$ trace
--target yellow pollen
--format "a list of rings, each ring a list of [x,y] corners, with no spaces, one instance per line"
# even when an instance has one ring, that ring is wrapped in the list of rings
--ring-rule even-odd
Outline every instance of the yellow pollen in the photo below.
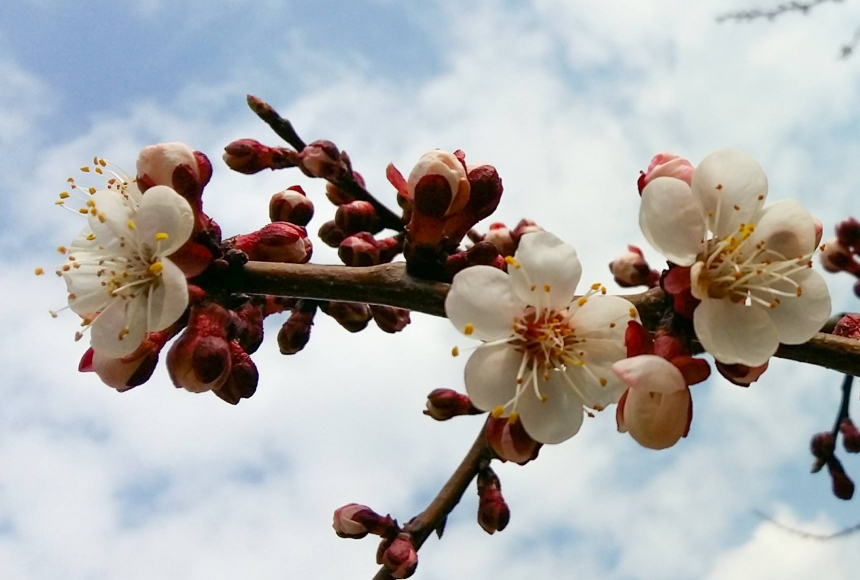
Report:
[[[770,303],[769,307],[772,309],[777,307],[778,305],[778,304],[775,300],[774,302]]]
[[[514,411],[509,415],[508,420],[509,424],[513,425],[514,424],[519,420],[519,415],[518,413]]]
[[[582,297],[578,299],[577,303],[579,306],[583,306],[587,301],[587,299],[586,297]]]
[[[76,342],[81,340],[83,338],[83,334],[79,331],[77,331],[76,333],[75,331],[74,339]]]
[[[34,273],[38,276],[44,275],[44,271],[43,268],[39,267],[37,268],[35,268]]]
[[[59,246],[58,245],[57,250],[60,254],[64,254],[67,252],[67,248],[64,246]]]
[[[62,271],[67,272],[72,268],[67,264],[66,264],[61,267]]]
[[[597,412],[601,412],[606,408],[601,405],[596,405],[592,408]],[[593,418],[593,415],[592,416]]]
[[[471,323],[467,323],[464,327],[463,331],[467,336],[473,334],[474,330],[474,325]]]
[[[582,367],[585,365],[584,361],[580,360],[577,360],[573,363],[575,366]]]
[[[131,230],[135,230],[136,228],[133,220],[129,219],[127,223],[128,228]]]
[[[497,418],[501,417],[504,413],[504,407],[500,405],[499,405],[492,410],[491,415],[493,418]]]
[[[94,171],[98,174],[103,174],[103,169],[102,171],[101,167],[95,167]]]
[[[123,340],[129,333],[129,329],[125,328],[124,328],[120,330],[118,334],[118,338],[119,340]]]
[[[597,291],[598,290],[601,288],[601,284],[599,283],[595,283],[591,285],[591,290]]]
[[[68,179],[67,177],[67,182],[70,183],[74,183],[74,178],[70,177]]]
[[[606,287],[601,287],[601,294],[604,295],[608,292],[607,291]]]
[[[87,173],[91,170],[90,169],[88,166],[84,166],[80,168],[81,173],[82,172]]]
[[[150,265],[148,271],[149,269],[150,274],[154,275],[158,275],[162,272],[164,267],[162,262],[154,262],[154,263]]]
[[[760,194],[757,199],[760,201],[764,200],[765,196]]]
[[[531,292],[532,290],[532,292],[536,290],[536,285],[531,285],[530,290]]]
[[[77,211],[81,214],[85,215],[90,212],[88,208],[81,208]]]
[[[602,377],[598,379],[601,386],[606,386],[607,382],[607,379]]]
[[[708,213],[707,211],[707,216],[709,217],[713,217],[713,212],[709,211]]]
[[[637,315],[637,311],[635,307],[631,307],[629,310],[629,314],[631,318],[635,318]]]
[[[509,265],[513,265],[516,262],[514,258],[511,256],[507,256],[504,258],[505,262]]]
[[[98,220],[101,222],[99,223],[104,223],[106,222],[106,218],[104,214],[100,212],[97,214]]]
[[[64,205],[64,201],[60,200],[56,201],[55,200],[55,205],[62,206],[60,205]]]
[[[459,350],[458,346],[454,346],[451,351],[451,355],[456,358],[459,354]]]
[[[106,166],[106,162],[105,160],[100,158],[99,160],[98,158],[98,164],[104,167]]]
[[[97,214],[97,210],[95,207],[91,207],[89,212],[91,215],[96,216]]]
[[[802,294],[802,288],[800,287],[799,286],[796,290],[796,294],[799,298]]]
[[[723,189],[723,185],[722,184],[718,184],[716,187],[717,190],[721,190]]]
[[[59,195],[60,199],[66,199],[70,197],[70,194],[67,192],[61,192]]]
[[[541,401],[542,403],[546,403],[548,399],[547,395],[543,394],[541,394]]]
[[[544,291],[546,292],[550,292],[551,288],[552,287],[548,284],[545,284],[544,287]]]
[[[616,327],[616,323],[615,322],[611,322],[609,326],[611,327],[609,328],[614,328]]]
[[[87,189],[90,194],[95,194],[97,190],[96,189],[95,187],[91,187]]]
[[[733,206],[736,211],[739,211],[740,210],[740,206],[739,205],[735,205]]]

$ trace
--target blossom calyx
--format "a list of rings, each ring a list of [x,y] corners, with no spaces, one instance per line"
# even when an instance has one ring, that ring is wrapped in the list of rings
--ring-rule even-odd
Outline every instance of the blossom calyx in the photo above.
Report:
[[[418,556],[415,548],[409,535],[405,533],[400,533],[391,541],[383,541],[384,548],[379,556],[379,563],[386,567],[393,578],[397,579],[410,578],[414,573],[418,564]]]
[[[716,367],[719,373],[730,382],[738,386],[747,387],[758,379],[767,369],[769,363],[754,367],[738,364],[726,364],[716,361]]]
[[[307,196],[301,186],[295,185],[273,195],[269,204],[269,209],[270,221],[275,222],[282,221],[305,227],[310,221],[314,214],[314,207],[313,203]]]
[[[270,262],[299,263],[305,263],[310,260],[312,253],[312,245],[304,227],[285,222],[273,222],[250,234],[241,234],[228,241],[234,248],[243,252],[252,260]]]
[[[192,307],[186,328],[171,346],[167,358],[167,368],[174,385],[196,393],[219,389],[227,380],[231,369],[232,353],[227,335],[230,322],[230,313],[215,302]]]
[[[473,406],[468,397],[451,389],[439,388],[430,392],[427,397],[426,408],[422,413],[438,421],[445,421],[457,416],[480,414],[482,411]]]
[[[679,156],[669,153],[660,153],[653,157],[646,172],[641,172],[637,183],[640,196],[646,186],[657,177],[670,177],[678,179],[690,185],[692,180],[695,169],[693,165],[687,160]]]
[[[253,139],[241,139],[228,144],[225,148],[225,152],[222,157],[225,163],[234,171],[249,175],[268,169],[272,170],[293,167],[298,164],[298,156],[294,151],[284,148],[267,146]]]
[[[660,278],[660,274],[651,268],[645,259],[641,249],[633,245],[628,245],[628,250],[624,253],[613,260],[609,265],[609,270],[613,274],[615,282],[622,287],[628,287],[645,286],[652,288],[656,286]]]
[[[510,510],[501,492],[501,484],[496,474],[489,467],[478,473],[477,484],[479,500],[478,515],[478,524],[489,534],[493,534],[498,531],[503,531],[510,521]]]
[[[349,168],[337,146],[330,141],[318,140],[306,146],[298,155],[299,168],[309,177],[320,178],[335,182],[349,172]]]
[[[333,527],[337,535],[343,538],[360,539],[370,534],[378,535],[384,537],[391,537],[399,531],[397,524],[390,516],[381,516],[368,507],[360,504],[352,503],[336,509],[333,518]]]

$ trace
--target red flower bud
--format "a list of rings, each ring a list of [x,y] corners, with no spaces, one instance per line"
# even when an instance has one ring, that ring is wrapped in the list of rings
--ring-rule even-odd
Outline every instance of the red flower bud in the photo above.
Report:
[[[659,273],[651,269],[642,252],[637,246],[628,245],[628,251],[615,259],[610,263],[609,268],[614,277],[616,283],[622,287],[631,287],[642,286],[655,287],[659,280]]]
[[[192,392],[203,392],[221,387],[226,381],[230,372],[231,364],[230,344],[227,338],[227,329],[230,322],[230,315],[224,308],[214,303],[203,306],[195,306],[191,308],[187,328],[172,345],[168,353],[167,364],[169,374],[175,386],[184,388]]]
[[[755,367],[750,367],[740,364],[725,364],[715,360],[717,369],[723,377],[738,386],[747,387],[758,379],[768,368],[768,363]]]
[[[266,225],[256,232],[235,236],[232,240],[233,247],[247,254],[250,260],[291,263],[305,263],[310,260],[312,252],[312,244],[308,238],[305,228],[286,222],[275,222]]]
[[[372,235],[367,232],[361,232],[343,239],[338,248],[338,255],[344,264],[348,266],[359,267],[363,267],[372,266],[378,264],[380,260],[380,253],[378,245]]]
[[[333,518],[333,527],[338,536],[344,538],[359,539],[371,534],[387,537],[392,536],[398,532],[398,527],[395,521],[389,516],[381,516],[366,506],[360,504],[352,503],[341,507],[335,510]]]
[[[833,331],[834,335],[860,340],[860,314],[854,313],[849,313],[842,317],[837,323]]]
[[[179,190],[174,183],[174,174],[177,168],[181,166],[187,167],[197,188],[201,190],[203,186],[208,179],[208,175],[202,174],[206,169],[198,166],[198,158],[194,150],[182,143],[173,142],[147,146],[141,152],[137,161],[137,175],[141,182],[142,191],[154,185],[164,185]]]
[[[411,322],[410,313],[408,310],[388,306],[370,305],[370,310],[373,318],[377,325],[382,331],[393,334],[402,330]]]
[[[520,421],[510,422],[508,418],[499,418],[489,417],[487,425],[487,436],[488,442],[497,456],[502,461],[512,461],[517,464],[523,465],[537,458],[542,444],[535,441],[527,434]]]
[[[278,169],[296,166],[298,162],[298,156],[294,151],[284,148],[270,147],[252,139],[243,139],[232,142],[225,147],[225,152],[221,159],[233,170],[245,174],[253,174],[266,169]]]
[[[251,354],[258,349],[262,342],[263,338],[263,313],[260,308],[250,301],[247,301],[238,308],[231,312],[234,332],[231,336],[246,353]]]
[[[499,479],[491,469],[487,468],[479,473],[477,482],[479,499],[478,518],[478,524],[490,535],[498,531],[503,531],[510,521],[510,510],[501,493],[501,485]]]
[[[399,235],[386,238],[375,240],[379,249],[379,263],[389,263],[399,254],[403,251],[403,237]]]
[[[840,462],[837,459],[833,458],[827,462],[828,470],[832,480],[832,490],[835,497],[846,501],[852,499],[855,488],[853,481],[847,476]]]
[[[495,223],[490,225],[489,231],[483,236],[483,240],[494,245],[501,256],[513,256],[516,250],[516,243],[514,240],[512,232],[502,223]]]
[[[214,391],[219,398],[233,405],[238,404],[240,400],[249,398],[255,393],[259,377],[257,369],[250,357],[236,342],[230,342],[231,362],[231,369],[226,381],[223,385]]]
[[[650,182],[658,177],[672,177],[681,180],[690,185],[695,169],[689,161],[676,155],[669,153],[660,153],[653,157],[646,172],[641,173],[637,183],[640,196],[644,189]]]
[[[270,201],[269,208],[269,214],[272,222],[283,221],[302,226],[306,226],[312,218],[314,214],[314,206],[312,202],[306,195],[301,186],[295,185],[273,195]]]
[[[352,196],[336,185],[330,182],[326,184],[326,195],[331,203],[338,206],[344,204],[349,203],[355,200]],[[356,182],[363,187],[365,186],[365,182],[362,176],[357,172],[353,171],[353,176]]]
[[[459,393],[451,389],[438,388],[432,391],[427,398],[426,408],[423,413],[438,421],[445,421],[457,416],[472,415],[483,413],[482,411],[473,406],[467,395]]]
[[[320,307],[323,312],[333,318],[344,328],[350,332],[358,332],[366,328],[369,322],[372,317],[369,306],[365,304],[330,301],[331,302],[322,303]]]
[[[408,578],[414,574],[418,564],[418,558],[417,553],[408,534],[401,533],[392,542],[386,542],[387,546],[382,553],[380,559],[380,563],[386,567],[393,578],[398,579]]]
[[[377,233],[380,229],[378,216],[372,204],[365,201],[354,201],[338,206],[335,215],[335,222],[338,228],[347,235],[351,235],[360,232],[364,232]]]
[[[512,236],[515,242],[518,244],[521,237],[528,233],[543,231],[543,229],[532,220],[528,219],[522,219],[512,231]]]
[[[856,249],[860,243],[860,222],[853,218],[848,218],[836,225],[836,235],[839,243],[846,247],[854,248]]]
[[[316,306],[312,303],[300,301],[295,309],[279,331],[277,340],[281,354],[288,355],[295,354],[303,349],[309,341],[314,318],[316,311]]]
[[[850,418],[844,418],[840,424],[840,429],[843,439],[843,446],[848,453],[860,453],[860,432]]]
[[[835,447],[835,442],[832,433],[828,432],[820,432],[813,436],[811,443],[811,451],[814,457],[826,460],[832,458]]]
[[[323,242],[330,247],[334,248],[338,248],[340,244],[347,236],[336,224],[334,220],[323,223],[318,232],[318,235]]]
[[[341,153],[335,144],[329,141],[320,140],[307,145],[298,155],[299,168],[310,177],[321,178],[332,181],[341,178],[349,169],[342,159]]]
[[[831,238],[824,243],[819,255],[821,263],[825,270],[835,273],[845,270],[851,270],[854,265],[854,260],[851,250],[840,242],[837,238]]]

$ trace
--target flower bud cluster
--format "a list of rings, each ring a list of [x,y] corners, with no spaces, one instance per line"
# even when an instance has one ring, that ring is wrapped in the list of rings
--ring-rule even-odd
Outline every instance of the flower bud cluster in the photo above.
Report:
[[[860,222],[853,218],[848,218],[837,224],[835,230],[836,236],[825,241],[821,248],[820,258],[822,266],[829,272],[846,272],[858,279],[854,286],[855,295],[860,296]]]
[[[501,492],[501,484],[499,478],[489,466],[479,472],[477,479],[477,487],[479,499],[478,516],[478,524],[490,535],[504,530],[510,521],[510,510]]]
[[[628,250],[613,260],[609,265],[609,270],[613,274],[615,282],[620,286],[625,288],[630,287],[645,286],[649,288],[655,287],[659,284],[660,273],[652,269],[647,262],[641,249],[633,245],[628,245]]]
[[[849,500],[853,497],[855,486],[851,478],[847,475],[841,462],[835,455],[835,436],[833,432],[821,432],[813,436],[810,446],[810,450],[815,459],[811,470],[814,474],[820,471],[826,466],[831,479],[833,495],[843,500]],[[848,453],[860,453],[860,433],[849,418],[845,418],[840,421],[836,434],[841,433],[843,437],[843,446]]]
[[[376,535],[382,538],[377,551],[377,563],[383,565],[394,579],[407,578],[413,575],[417,567],[418,561],[417,551],[414,545],[410,534],[401,530],[397,522],[387,515],[381,516],[368,507],[360,504],[351,503],[334,510],[333,527],[338,537],[353,539],[360,539],[369,535]]]

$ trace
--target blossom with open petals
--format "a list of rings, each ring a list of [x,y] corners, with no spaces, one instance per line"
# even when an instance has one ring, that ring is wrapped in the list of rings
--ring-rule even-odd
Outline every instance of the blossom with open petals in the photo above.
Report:
[[[86,215],[88,224],[66,250],[67,259],[60,271],[67,285],[69,308],[83,318],[83,326],[89,328],[92,348],[98,355],[112,359],[124,357],[134,352],[148,333],[165,329],[181,317],[188,305],[188,291],[185,274],[167,258],[179,249],[190,237],[194,224],[194,215],[188,202],[171,188],[161,185],[151,187],[142,195],[133,180],[108,166],[107,170],[115,175],[104,190],[90,189],[79,212]]]
[[[690,186],[679,178],[657,177],[643,189],[639,223],[646,239],[672,263],[689,268],[692,294],[701,302],[694,308],[693,321],[697,337],[705,349],[722,363],[760,366],[775,353],[779,343],[800,344],[809,340],[829,318],[830,298],[823,277],[811,269],[811,257],[816,247],[815,221],[797,201],[785,200],[766,206],[767,178],[758,163],[740,151],[722,150],[707,156],[696,169]]]
[[[612,364],[625,357],[624,335],[627,321],[639,317],[633,305],[623,298],[604,295],[605,288],[596,283],[584,297],[576,298],[575,291],[581,275],[581,266],[575,250],[547,231],[523,235],[515,256],[507,258],[508,274],[491,266],[476,266],[464,269],[455,276],[445,304],[448,317],[462,333],[485,341],[471,356],[465,367],[465,386],[472,403],[478,408],[513,421],[520,420],[529,435],[540,443],[558,443],[575,435],[583,424],[584,408],[599,410],[618,401],[625,387],[611,370]]]

